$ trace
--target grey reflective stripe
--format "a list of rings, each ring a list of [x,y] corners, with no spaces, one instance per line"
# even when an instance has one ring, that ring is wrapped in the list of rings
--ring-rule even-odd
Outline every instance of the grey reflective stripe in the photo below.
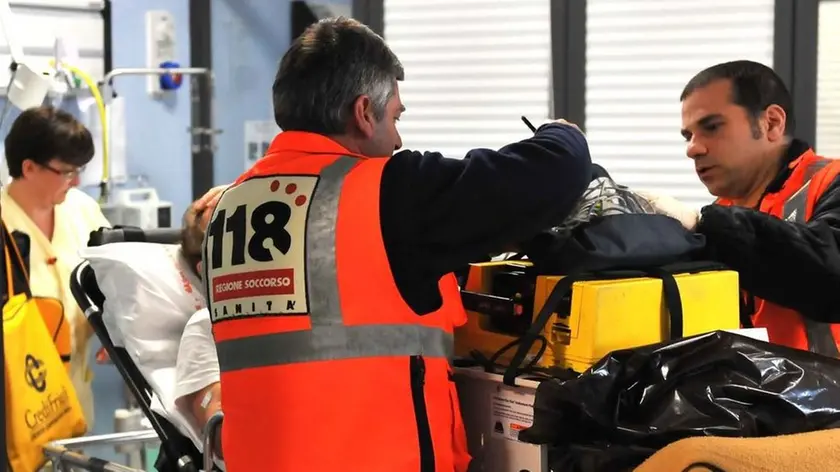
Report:
[[[454,349],[453,336],[439,328],[408,324],[378,324],[351,326],[344,325],[341,310],[336,263],[336,228],[339,200],[345,178],[360,161],[351,157],[341,157],[322,170],[314,192],[307,217],[306,238],[306,273],[311,329],[248,337],[218,342],[217,350],[221,372],[284,364],[369,357],[424,355],[430,357],[452,357]],[[371,301],[371,309],[376,309],[375,301]]]
[[[316,326],[311,330],[287,332],[233,340],[218,343],[217,350],[221,371],[226,372],[250,368],[306,362],[372,357],[423,355],[429,357],[453,357],[453,336],[440,329],[416,325],[370,325],[348,326]]]
[[[795,193],[789,199],[784,202],[783,213],[785,221],[798,222],[804,222],[805,218],[805,213],[807,205],[807,196],[810,185],[810,181],[806,181],[800,189]]]
[[[784,203],[783,212],[785,221],[804,222],[806,208],[807,206],[807,197],[811,179],[814,175],[828,164],[829,160],[818,160],[812,164],[806,169],[804,177],[804,184]]]
[[[328,326],[342,323],[338,287],[335,248],[335,237],[339,198],[345,177],[360,160],[348,157],[341,157],[322,170],[310,207],[307,218],[306,237],[306,271],[309,308],[312,326]]]
[[[798,223],[806,223],[807,197],[808,191],[812,177],[830,162],[826,160],[819,160],[810,165],[806,170],[802,187],[784,203],[783,212],[783,218],[787,221]],[[829,324],[818,322],[802,316],[804,326],[808,343],[808,349],[812,352],[832,357],[840,357],[837,345]]]

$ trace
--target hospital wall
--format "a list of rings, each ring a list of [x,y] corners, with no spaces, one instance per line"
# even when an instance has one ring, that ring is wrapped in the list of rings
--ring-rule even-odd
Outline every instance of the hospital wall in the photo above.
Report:
[[[144,175],[157,190],[161,199],[172,202],[174,215],[182,214],[191,197],[191,140],[187,130],[191,121],[190,89],[188,85],[168,94],[162,100],[154,100],[147,93],[145,76],[124,76],[115,80],[115,91],[125,99],[127,168],[129,175]],[[179,64],[189,65],[190,54],[188,4],[187,0],[113,0],[112,5],[112,59],[114,68],[129,67],[143,67],[147,64],[144,40],[146,33],[146,10],[168,10],[176,21],[176,50]]]
[[[212,60],[215,82],[214,125],[223,132],[218,136],[214,162],[215,184],[227,183],[236,178],[244,169],[244,124],[246,120],[272,120],[272,110],[270,89],[279,59],[289,44],[289,0],[212,0]],[[163,100],[152,100],[146,92],[145,78],[127,76],[118,83],[118,92],[126,98],[128,159],[129,173],[145,175],[163,199],[172,202],[176,222],[191,201],[191,140],[187,130],[190,124],[191,113],[189,85]],[[145,35],[145,13],[149,10],[162,9],[171,12],[176,22],[177,48],[180,64],[190,65],[188,0],[114,0],[112,4],[114,67],[141,66],[145,61],[145,50],[136,43]]]
[[[126,128],[127,168],[129,175],[144,175],[159,192],[159,197],[173,203],[173,213],[178,216],[185,210],[191,196],[191,169],[190,138],[186,131],[191,119],[189,86],[182,88],[161,101],[152,100],[147,93],[145,77],[125,76],[115,82],[115,91],[126,100]],[[113,0],[112,5],[112,51],[113,67],[142,67],[145,63],[145,51],[140,40],[145,37],[145,14],[147,10],[164,9],[172,13],[176,26],[176,47],[180,62],[189,65],[189,24],[187,0]],[[115,368],[109,365],[95,365],[93,382],[95,414],[94,434],[114,432],[114,410],[123,407],[125,402],[123,382]],[[101,448],[92,452],[113,460],[122,459],[110,448]]]

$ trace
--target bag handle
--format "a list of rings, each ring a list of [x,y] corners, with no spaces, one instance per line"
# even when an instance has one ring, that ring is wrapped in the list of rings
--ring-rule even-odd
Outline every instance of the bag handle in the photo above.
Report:
[[[11,261],[11,257],[9,253],[8,246],[7,244],[4,244],[4,254],[5,270],[7,282],[7,297],[11,298],[14,292],[14,278],[12,270]]]
[[[4,222],[0,221],[0,225],[2,225],[2,233],[0,233],[0,239],[3,243],[4,261],[7,286],[7,298],[4,302],[11,298],[14,292],[14,276],[12,271],[11,258],[9,250],[9,239],[8,232]]]
[[[515,379],[520,373],[520,368],[535,341],[541,338],[545,339],[542,335],[543,330],[555,309],[559,306],[562,300],[572,289],[573,284],[579,279],[580,275],[567,275],[555,285],[538,314],[534,319],[528,331],[519,339],[505,346],[492,357],[496,358],[500,357],[501,353],[514,346],[518,346],[517,350],[510,362],[503,375],[503,383],[510,386],[515,386]],[[547,339],[537,356],[532,360],[531,364],[535,364],[544,353]]]
[[[11,247],[15,256],[16,265],[20,270],[24,278],[24,292],[31,298],[31,290],[28,272],[21,252],[15,241],[13,236],[5,224],[5,222],[0,222],[2,226],[2,237],[5,241],[4,248],[5,261],[7,274],[7,285],[9,297],[14,293],[14,280],[12,268],[12,257],[8,248]]]

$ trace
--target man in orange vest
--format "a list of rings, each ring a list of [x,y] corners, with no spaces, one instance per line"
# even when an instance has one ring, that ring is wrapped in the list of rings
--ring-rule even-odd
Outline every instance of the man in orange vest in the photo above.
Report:
[[[562,121],[541,126],[533,137],[497,150],[473,149],[462,159],[448,159],[439,154],[405,151],[390,155],[402,145],[396,124],[404,110],[398,88],[404,69],[382,38],[352,19],[321,20],[301,35],[283,57],[273,87],[275,118],[281,130],[264,157],[224,192],[215,205],[204,248],[205,278],[221,373],[224,448],[227,470],[235,472],[262,470],[324,472],[462,472],[470,461],[449,361],[453,348],[452,329],[466,320],[453,270],[516,242],[526,240],[566,218],[589,182],[590,158],[585,136],[574,126]]]
[[[742,60],[715,65],[702,71],[689,81],[682,93],[682,133],[687,143],[687,155],[693,160],[699,177],[717,201],[698,212],[669,197],[651,196],[660,211],[680,219],[686,227],[706,235],[708,257],[726,264],[738,272],[745,295],[743,325],[767,328],[771,342],[837,357],[840,325],[826,323],[840,323],[840,196],[840,161],[817,156],[807,143],[794,138],[795,125],[791,95],[777,74],[771,68],[755,62]]]

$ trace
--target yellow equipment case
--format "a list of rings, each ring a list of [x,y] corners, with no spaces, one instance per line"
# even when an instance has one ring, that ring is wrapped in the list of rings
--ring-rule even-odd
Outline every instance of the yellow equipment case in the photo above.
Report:
[[[533,344],[528,353],[531,357],[540,355],[543,340],[546,346],[536,365],[543,367],[560,367],[582,372],[610,352],[718,330],[739,329],[740,293],[737,273],[717,266],[684,264],[647,273],[613,271],[593,277],[573,277],[564,283],[565,276],[535,275],[529,271],[530,265],[527,261],[498,261],[472,265],[462,296],[468,315],[467,323],[455,331],[456,357],[470,357],[479,354],[501,365],[509,365],[519,344],[533,325],[543,323],[541,341]],[[555,307],[540,320],[536,319],[547,301]]]

